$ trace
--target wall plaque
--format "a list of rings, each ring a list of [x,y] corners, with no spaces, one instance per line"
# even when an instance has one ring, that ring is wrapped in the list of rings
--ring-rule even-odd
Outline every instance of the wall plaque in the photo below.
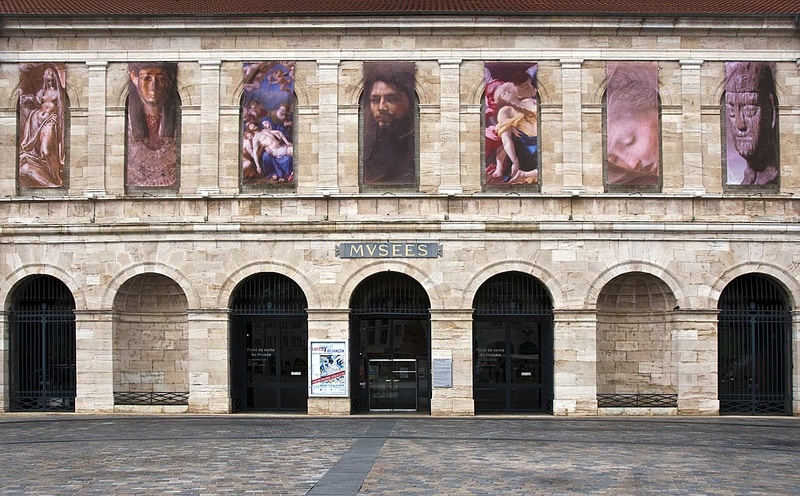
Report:
[[[434,358],[432,360],[432,369],[433,387],[438,388],[453,388],[452,379],[452,358]]]
[[[442,245],[433,242],[349,242],[336,245],[336,256],[342,258],[436,258],[442,256]]]

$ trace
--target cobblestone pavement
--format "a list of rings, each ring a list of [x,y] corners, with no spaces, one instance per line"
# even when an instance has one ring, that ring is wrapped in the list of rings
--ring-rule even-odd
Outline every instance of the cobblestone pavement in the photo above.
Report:
[[[652,494],[775,495],[800,494],[800,418],[727,417],[705,418],[609,418],[499,417],[453,418],[366,416],[343,418],[318,418],[303,416],[238,415],[223,416],[47,415],[0,414],[0,495],[215,495],[219,494],[326,495],[364,494],[429,495],[595,494],[624,495]]]

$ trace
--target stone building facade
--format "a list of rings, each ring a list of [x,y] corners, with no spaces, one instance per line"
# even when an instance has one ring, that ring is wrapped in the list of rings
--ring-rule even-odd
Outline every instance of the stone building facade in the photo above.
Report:
[[[82,412],[231,412],[249,408],[340,415],[372,410],[416,410],[436,415],[470,415],[497,411],[562,415],[635,415],[800,414],[800,235],[800,36],[793,16],[780,14],[688,15],[671,18],[645,15],[488,15],[280,16],[72,16],[7,12],[2,19],[0,75],[0,302],[1,410],[64,409]],[[360,185],[361,110],[365,62],[414,61],[417,116],[417,187],[382,191]],[[537,63],[540,176],[537,188],[490,188],[484,180],[484,63],[530,61]],[[607,65],[621,60],[657,63],[662,180],[656,189],[609,189],[605,176]],[[176,62],[180,103],[179,184],[173,189],[132,190],[125,183],[129,62]],[[243,62],[294,60],[294,186],[243,189],[241,185]],[[780,182],[774,187],[732,188],[725,183],[726,62],[765,61],[774,67],[778,122]],[[42,62],[64,63],[68,101],[64,186],[24,189],[19,180],[20,65]],[[311,395],[311,342],[343,342],[348,350],[343,394]],[[348,256],[342,250],[386,250],[381,256]],[[406,252],[407,247],[436,247],[435,257]],[[74,333],[74,343],[62,343],[61,333]]]

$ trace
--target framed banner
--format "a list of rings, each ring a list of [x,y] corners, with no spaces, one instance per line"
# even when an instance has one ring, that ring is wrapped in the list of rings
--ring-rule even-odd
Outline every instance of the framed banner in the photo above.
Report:
[[[309,397],[348,397],[349,370],[348,372],[347,340],[309,340]]]

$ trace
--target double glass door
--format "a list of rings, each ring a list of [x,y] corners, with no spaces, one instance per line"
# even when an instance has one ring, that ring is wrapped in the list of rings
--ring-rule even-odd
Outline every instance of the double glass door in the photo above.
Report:
[[[417,411],[417,363],[415,359],[370,359],[369,364],[369,406],[371,411]]]

